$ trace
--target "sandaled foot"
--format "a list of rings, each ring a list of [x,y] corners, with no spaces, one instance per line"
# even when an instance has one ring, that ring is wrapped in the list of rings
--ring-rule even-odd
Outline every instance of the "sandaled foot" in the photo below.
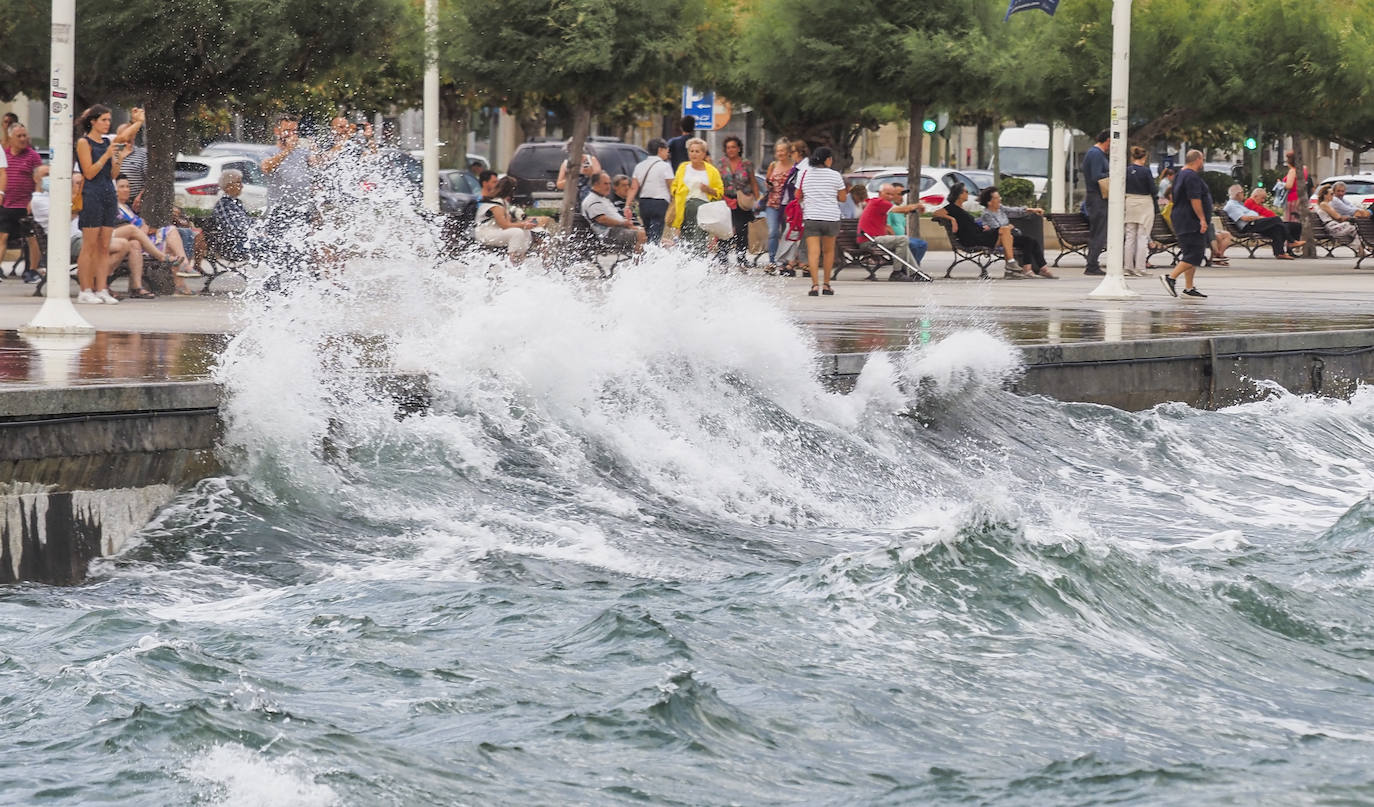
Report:
[[[834,292],[829,284],[825,284],[821,293],[827,296],[833,296]]]
[[[813,285],[808,292],[808,296],[819,296],[819,287],[814,285]]]
[[[129,299],[142,299],[147,300],[156,299],[157,295],[144,288],[130,288],[127,297]]]

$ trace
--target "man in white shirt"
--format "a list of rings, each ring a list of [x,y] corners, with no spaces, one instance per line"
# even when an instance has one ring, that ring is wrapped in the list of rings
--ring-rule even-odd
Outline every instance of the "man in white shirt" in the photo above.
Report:
[[[1346,185],[1338,181],[1333,186],[1333,196],[1330,202],[1332,208],[1342,215],[1348,218],[1366,218],[1371,216],[1371,212],[1364,208],[1358,207],[1345,199]]]
[[[588,195],[581,204],[581,213],[588,222],[594,234],[599,238],[615,245],[641,250],[646,240],[645,231],[620,215],[609,197],[611,190],[611,180],[609,174],[603,171],[596,175],[590,187]]]
[[[674,175],[669,163],[669,148],[666,141],[656,137],[648,143],[649,156],[636,165],[632,174],[632,187],[627,205],[638,199],[640,212],[648,242],[658,244],[662,239],[667,214],[670,208],[672,199],[671,188]]]

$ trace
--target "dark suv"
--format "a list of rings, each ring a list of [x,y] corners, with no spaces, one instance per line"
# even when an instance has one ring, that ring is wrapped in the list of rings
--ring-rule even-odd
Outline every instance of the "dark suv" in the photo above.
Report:
[[[561,165],[568,158],[564,141],[527,141],[517,148],[508,165],[507,174],[517,180],[515,201],[520,204],[555,208],[562,199],[562,192],[555,187]],[[607,137],[589,137],[585,148],[596,156],[604,170],[613,177],[617,174],[631,175],[636,164],[648,156],[646,151],[640,147]]]

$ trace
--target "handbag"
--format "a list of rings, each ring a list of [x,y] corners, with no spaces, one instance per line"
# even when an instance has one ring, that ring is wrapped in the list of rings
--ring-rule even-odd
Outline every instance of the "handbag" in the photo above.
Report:
[[[1103,177],[1098,180],[1098,183],[1101,195],[1103,199],[1107,199],[1109,197],[1110,177]]]
[[[730,207],[722,200],[702,204],[697,210],[697,225],[704,231],[718,239],[728,239],[732,237],[734,232]]]
[[[757,202],[757,196],[740,191],[736,195],[735,199],[738,209],[749,211],[755,210]]]

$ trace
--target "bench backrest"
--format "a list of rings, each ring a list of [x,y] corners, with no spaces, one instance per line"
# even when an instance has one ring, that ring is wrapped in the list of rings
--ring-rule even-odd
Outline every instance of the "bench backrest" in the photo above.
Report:
[[[1087,244],[1090,240],[1091,230],[1087,218],[1080,213],[1052,213],[1048,216],[1061,243],[1071,246],[1079,246]]]

